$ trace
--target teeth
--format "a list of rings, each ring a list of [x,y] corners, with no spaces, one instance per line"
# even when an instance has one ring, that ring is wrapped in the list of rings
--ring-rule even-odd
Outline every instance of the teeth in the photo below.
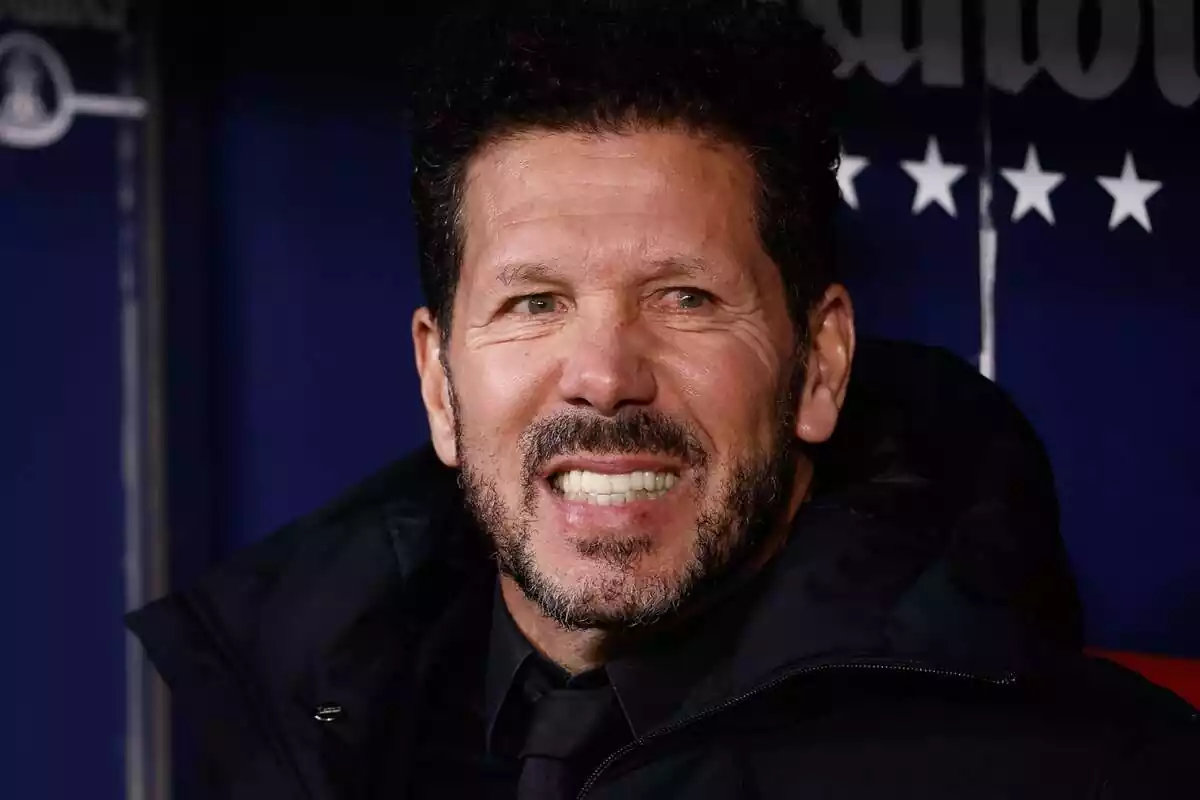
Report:
[[[564,495],[568,500],[576,502],[585,502],[592,505],[621,505],[636,500],[656,499],[662,496],[666,492],[631,491],[624,494],[590,494],[582,492],[565,492]]]
[[[590,472],[583,472],[581,488],[584,492],[596,494],[605,493],[609,493],[609,476]]]
[[[649,471],[639,471],[623,474],[605,474],[579,470],[574,470],[556,475],[554,485],[570,500],[599,505],[619,505],[639,499],[657,499],[678,482],[675,474]]]

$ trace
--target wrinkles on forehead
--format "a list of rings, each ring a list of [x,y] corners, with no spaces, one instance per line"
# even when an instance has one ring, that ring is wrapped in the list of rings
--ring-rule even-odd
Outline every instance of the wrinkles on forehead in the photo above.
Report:
[[[493,285],[560,277],[566,269],[587,272],[606,264],[636,264],[640,272],[673,272],[683,278],[708,270],[725,270],[725,277],[770,284],[779,283],[777,270],[762,248],[754,218],[755,176],[745,152],[674,131],[660,130],[605,136],[559,133],[528,134],[491,144],[470,163],[463,204],[464,244],[460,290],[465,293]]]

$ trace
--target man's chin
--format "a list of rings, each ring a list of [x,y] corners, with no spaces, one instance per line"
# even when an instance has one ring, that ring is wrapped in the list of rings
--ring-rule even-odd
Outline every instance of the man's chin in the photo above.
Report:
[[[656,626],[678,615],[681,599],[670,593],[643,592],[631,597],[613,598],[600,593],[578,592],[569,589],[563,592],[535,599],[543,614],[568,630],[593,630],[616,633]]]
[[[633,545],[626,552],[605,551],[601,557],[578,556],[570,562],[519,571],[506,570],[530,601],[537,605],[545,616],[570,629],[620,630],[651,625],[676,612],[685,599],[687,578],[649,562],[644,553],[639,559],[636,550],[645,545]]]

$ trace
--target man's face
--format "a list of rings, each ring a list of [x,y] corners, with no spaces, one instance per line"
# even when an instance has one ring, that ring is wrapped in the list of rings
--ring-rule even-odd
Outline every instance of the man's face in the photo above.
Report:
[[[589,138],[573,134],[536,133],[494,145],[471,161],[464,201],[464,250],[447,350],[438,351],[433,336],[418,337],[418,355],[435,444],[444,461],[461,468],[469,503],[496,547],[502,569],[551,617],[570,627],[610,628],[649,623],[675,610],[691,592],[746,559],[793,498],[798,422],[807,393],[780,277],[761,245],[753,217],[753,170],[740,154],[678,132],[651,131]]]

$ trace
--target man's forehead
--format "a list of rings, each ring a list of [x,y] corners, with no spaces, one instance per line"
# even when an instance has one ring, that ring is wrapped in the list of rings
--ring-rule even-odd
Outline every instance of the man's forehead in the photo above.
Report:
[[[629,254],[644,260],[677,259],[679,268],[698,268],[709,243],[744,239],[751,233],[752,199],[752,172],[735,151],[724,152],[680,132],[654,132],[593,136],[565,133],[530,135],[494,145],[471,162],[462,210],[467,262],[487,253],[487,261],[527,265],[552,262],[556,247],[574,251],[595,236],[594,247],[616,246],[643,251]]]

